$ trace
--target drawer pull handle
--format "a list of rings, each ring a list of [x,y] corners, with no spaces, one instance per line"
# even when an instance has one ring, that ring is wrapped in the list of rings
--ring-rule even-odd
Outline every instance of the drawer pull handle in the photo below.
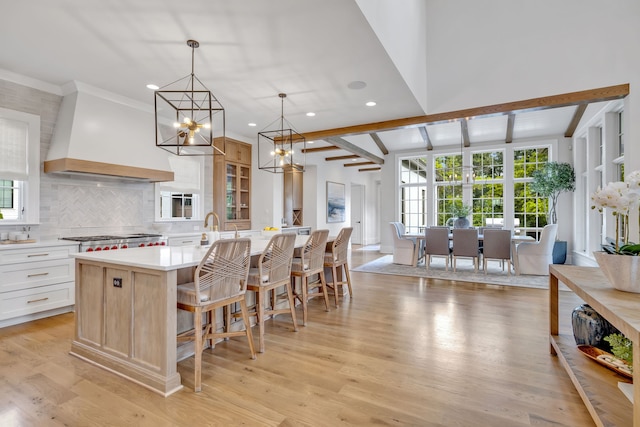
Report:
[[[30,254],[26,256],[28,257],[36,257],[47,256],[50,254],[46,253],[43,253],[39,254]]]
[[[27,301],[27,303],[34,303],[36,302],[45,301],[49,299],[48,297],[43,297],[45,298],[42,298],[34,300]]]
[[[182,243],[184,244],[193,243],[195,242],[193,241],[183,241]]]
[[[41,276],[45,276],[49,274],[48,272],[44,272],[42,273],[38,273],[30,274],[27,276],[28,278]]]

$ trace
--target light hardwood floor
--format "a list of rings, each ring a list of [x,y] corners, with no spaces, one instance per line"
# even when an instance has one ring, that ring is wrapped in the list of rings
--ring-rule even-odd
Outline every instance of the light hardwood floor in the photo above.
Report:
[[[309,325],[293,333],[289,320],[284,317],[266,321],[266,352],[251,361],[244,339],[235,338],[203,353],[203,392],[193,393],[193,357],[178,364],[185,388],[166,399],[68,354],[73,333],[73,314],[67,314],[0,330],[0,426],[9,426],[285,426],[385,425],[398,426],[589,426],[594,424],[557,358],[549,355],[547,291],[541,290],[362,273],[352,273],[354,298],[325,313],[322,300],[310,301]],[[350,264],[352,268],[381,255],[375,251],[353,249]]]

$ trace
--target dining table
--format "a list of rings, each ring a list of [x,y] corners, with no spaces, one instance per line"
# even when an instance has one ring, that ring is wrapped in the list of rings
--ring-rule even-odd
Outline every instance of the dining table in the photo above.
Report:
[[[533,237],[528,235],[523,235],[515,234],[511,236],[511,252],[512,264],[513,264],[515,273],[519,274],[518,256],[515,256],[517,249],[517,245],[524,242],[533,242],[537,240]],[[422,246],[424,245],[422,243],[426,241],[426,237],[425,233],[406,233],[403,237],[414,239]],[[478,239],[481,243],[484,239],[484,234],[478,234]],[[453,240],[453,234],[451,231],[448,235],[450,241]]]

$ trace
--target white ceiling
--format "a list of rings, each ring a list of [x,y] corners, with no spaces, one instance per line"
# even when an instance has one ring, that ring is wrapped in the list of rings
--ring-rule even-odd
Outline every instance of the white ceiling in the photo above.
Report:
[[[145,87],[148,83],[166,85],[191,73],[191,50],[185,42],[189,39],[199,40],[200,46],[195,52],[195,74],[216,96],[225,108],[227,134],[251,141],[280,115],[280,91],[288,94],[283,108],[286,119],[301,133],[424,115],[423,110],[384,49],[354,0],[242,0],[185,0],[180,2],[163,0],[34,0],[7,2],[2,5],[3,24],[0,28],[0,69],[51,84],[59,87],[71,81],[79,81],[153,106],[154,93]],[[512,139],[562,135],[572,119],[576,106],[517,114]],[[505,140],[507,115],[471,119],[468,126],[471,144]],[[378,132],[383,143],[391,151],[427,147],[417,128]],[[453,122],[426,126],[433,148],[460,144],[460,123]],[[378,156],[383,156],[369,135],[355,135],[344,139]],[[343,149],[310,156],[315,159],[346,154]],[[363,89],[350,89],[349,84],[356,81],[367,83]],[[365,101],[377,101],[376,107],[365,107]],[[321,140],[308,147],[329,145]],[[316,112],[315,118],[305,116],[310,111]]]

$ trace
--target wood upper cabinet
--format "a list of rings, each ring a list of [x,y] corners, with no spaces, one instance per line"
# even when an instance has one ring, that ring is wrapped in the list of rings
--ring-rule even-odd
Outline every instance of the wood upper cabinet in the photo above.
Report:
[[[251,203],[251,145],[238,141],[226,137],[225,156],[215,154],[214,159],[213,183],[214,187],[214,210],[220,218],[221,231],[233,231],[237,227],[238,231],[251,229],[250,207]]]
[[[284,200],[284,207],[283,205],[284,216],[289,226],[299,226],[303,225],[303,173],[300,171],[289,167],[283,174]]]
[[[226,160],[229,162],[233,162],[242,164],[247,165],[251,165],[251,145],[230,139],[231,138],[226,138],[226,148],[225,146]]]

